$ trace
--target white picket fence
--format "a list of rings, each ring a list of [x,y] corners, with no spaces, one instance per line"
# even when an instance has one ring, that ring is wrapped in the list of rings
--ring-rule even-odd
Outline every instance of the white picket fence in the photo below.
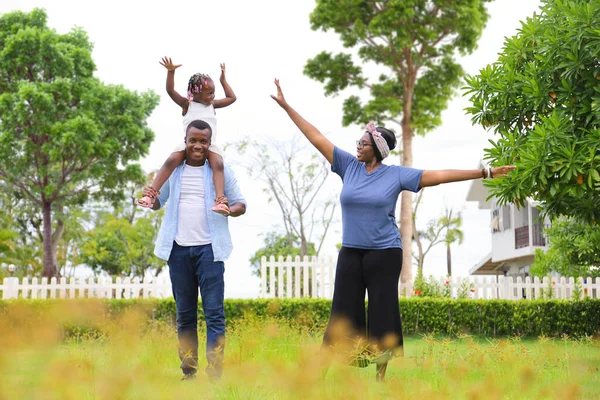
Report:
[[[335,276],[336,261],[333,257],[323,258],[312,257],[281,258],[261,258],[261,298],[299,298],[303,297],[322,298],[332,299]],[[529,278],[496,276],[472,276],[466,277],[438,278],[438,287],[443,291],[448,291],[451,298],[464,297],[476,299],[508,299],[512,300],[549,298],[562,299],[572,299],[576,288],[575,279],[562,277]],[[600,278],[578,278],[582,297],[600,298]],[[403,284],[399,283],[399,294],[404,297],[409,297],[422,294],[414,290],[413,283]]]
[[[141,280],[137,277],[133,278],[122,278],[118,277],[114,279],[102,277],[98,278],[78,279],[72,278],[68,280],[64,277],[59,279],[35,278],[30,280],[24,277],[20,283],[18,278],[5,278],[0,286],[2,294],[2,299],[13,299],[17,298],[34,299],[71,298],[99,298],[122,299],[151,298],[164,298],[172,296],[171,284],[168,277],[155,279]]]
[[[51,278],[31,279],[5,278],[0,286],[1,299],[23,298],[30,299],[75,298],[107,298],[116,299],[161,298],[172,297],[171,284],[168,277],[144,280],[118,277],[114,279],[101,277],[84,279]],[[439,278],[437,286],[454,298],[465,297],[476,299],[538,299],[543,298],[572,299],[578,285],[581,297],[600,298],[600,278],[580,278],[577,286],[574,278],[554,277],[526,279],[498,276],[473,276],[467,277]],[[336,260],[332,257],[306,257],[268,258],[262,257],[261,262],[261,287],[260,298],[332,298],[334,285]],[[401,296],[408,297],[422,295],[414,289],[413,284],[399,284],[399,292]]]

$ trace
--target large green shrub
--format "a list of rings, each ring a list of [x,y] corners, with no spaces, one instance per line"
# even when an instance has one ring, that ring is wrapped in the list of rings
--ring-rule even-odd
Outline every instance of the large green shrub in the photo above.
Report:
[[[401,298],[400,303],[404,334],[409,335],[432,334],[448,335],[465,334],[485,337],[518,336],[547,336],[560,337],[565,335],[575,337],[600,335],[600,299],[512,301],[508,300],[458,300],[438,298]],[[64,329],[67,335],[103,329],[102,324],[107,321],[115,321],[129,310],[136,310],[149,322],[161,321],[174,326],[176,319],[176,307],[173,299],[153,300],[22,300],[0,301],[0,321],[12,312],[13,319],[16,311],[24,316],[28,326],[35,326],[39,321],[56,323]],[[236,300],[227,299],[225,303],[225,311],[228,323],[248,318],[273,319],[319,333],[326,326],[332,301],[323,299],[258,299]],[[198,317],[203,318],[203,312],[200,304]]]

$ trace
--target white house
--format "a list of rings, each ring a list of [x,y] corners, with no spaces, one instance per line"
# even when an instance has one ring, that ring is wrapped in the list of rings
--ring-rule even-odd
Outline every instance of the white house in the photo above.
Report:
[[[492,235],[492,246],[491,253],[486,255],[483,259],[469,270],[470,275],[502,275],[526,277],[533,262],[536,249],[547,249],[547,241],[543,234],[544,229],[549,225],[549,221],[542,221],[540,214],[533,200],[529,200],[526,207],[520,209],[514,204],[509,204],[499,207],[494,199],[486,200],[489,196],[489,190],[483,184],[482,179],[472,181],[466,200],[478,202],[478,209],[490,209],[490,227]]]

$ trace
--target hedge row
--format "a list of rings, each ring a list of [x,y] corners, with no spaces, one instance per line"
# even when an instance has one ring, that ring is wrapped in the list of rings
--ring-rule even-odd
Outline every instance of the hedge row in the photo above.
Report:
[[[556,337],[565,335],[576,337],[600,335],[600,299],[589,299],[577,301],[561,300],[510,301],[506,300],[463,300],[418,298],[401,299],[400,304],[404,335],[437,334],[468,334],[487,337],[512,336],[516,335],[534,337],[542,335]],[[174,325],[176,314],[175,302],[172,298],[163,300],[101,300],[97,301],[85,300],[32,300],[0,301],[0,317],[11,310],[27,310],[28,318],[35,320],[39,316],[47,315],[53,307],[57,308],[86,302],[95,305],[97,311],[94,315],[68,322],[69,325],[90,323],[90,318],[102,320],[120,315],[126,310],[133,308],[141,310],[149,319],[163,321]],[[323,329],[329,316],[331,301],[322,299],[258,299],[240,300],[226,299],[225,310],[228,322],[250,317],[275,318],[287,321],[293,324],[317,330]],[[198,316],[203,317],[203,312],[200,304]]]

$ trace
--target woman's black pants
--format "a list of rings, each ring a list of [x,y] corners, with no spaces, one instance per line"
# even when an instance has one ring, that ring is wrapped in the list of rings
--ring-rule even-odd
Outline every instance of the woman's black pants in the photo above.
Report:
[[[341,341],[367,340],[369,349],[378,353],[387,350],[393,350],[395,354],[401,353],[403,344],[402,329],[399,305],[398,285],[402,264],[402,249],[394,248],[371,250],[342,247],[339,253],[336,270],[334,293],[330,319],[324,337],[324,345],[337,345]],[[368,293],[368,307],[365,313],[365,293]]]

